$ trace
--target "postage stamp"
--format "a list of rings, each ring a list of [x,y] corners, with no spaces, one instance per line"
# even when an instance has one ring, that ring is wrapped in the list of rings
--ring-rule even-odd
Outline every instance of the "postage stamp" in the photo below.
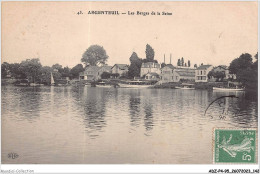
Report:
[[[256,156],[257,146],[256,148],[257,140],[256,129],[214,129],[213,135],[214,139],[213,144],[214,144],[213,155],[213,162],[216,163],[256,163]]]

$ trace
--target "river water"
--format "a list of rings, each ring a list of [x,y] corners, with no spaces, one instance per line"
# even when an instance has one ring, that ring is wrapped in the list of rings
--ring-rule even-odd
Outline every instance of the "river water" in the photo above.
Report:
[[[213,160],[212,145],[212,132],[214,127],[231,128],[257,128],[257,102],[256,95],[250,95],[244,92],[217,92],[202,90],[158,89],[142,89],[83,87],[72,86],[68,87],[41,87],[35,88],[29,87],[2,86],[1,94],[2,98],[1,110],[2,114],[2,163],[7,164],[11,163],[22,164],[123,164],[127,163],[136,164],[212,164]],[[15,153],[19,155],[16,159],[8,158],[8,153]],[[209,105],[213,101],[219,97],[233,95],[239,98],[227,97],[218,100]]]

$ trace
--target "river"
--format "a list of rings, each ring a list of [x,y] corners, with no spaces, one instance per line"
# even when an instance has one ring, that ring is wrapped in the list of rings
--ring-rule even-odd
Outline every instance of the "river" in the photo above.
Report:
[[[130,164],[213,164],[212,143],[213,127],[232,128],[257,128],[258,111],[256,95],[250,95],[244,92],[217,92],[202,90],[158,89],[139,89],[91,87],[87,86],[83,87],[72,86],[66,87],[19,87],[11,86],[2,86],[1,96],[2,100],[1,110],[2,114],[2,163],[9,164]],[[233,95],[239,98],[226,97],[218,100],[209,106],[210,103],[219,97]],[[14,159],[8,157],[8,153],[17,153],[18,157]]]

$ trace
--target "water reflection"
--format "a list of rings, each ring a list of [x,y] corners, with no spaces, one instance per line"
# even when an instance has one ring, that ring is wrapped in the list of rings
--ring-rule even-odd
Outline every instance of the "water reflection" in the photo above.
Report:
[[[228,93],[199,90],[149,89],[139,89],[78,87],[74,86],[68,87],[58,87],[22,88],[11,86],[2,86],[2,157],[3,163],[61,163],[80,163],[84,164],[95,163],[136,163],[140,164],[155,163],[187,163],[191,164],[198,163],[208,164],[212,163],[212,128],[217,127],[240,128],[257,127],[258,114],[257,100],[251,99],[247,93]],[[205,116],[204,112],[208,105],[217,98],[225,95],[234,95],[239,98],[224,98],[210,106]],[[19,161],[6,158],[6,154],[15,150],[20,156]],[[200,146],[189,146],[194,143]]]
[[[144,107],[145,116],[144,121],[144,125],[147,131],[153,130],[152,129],[154,125],[153,124],[153,107],[151,103],[146,103]]]
[[[140,113],[140,109],[141,99],[138,97],[130,95],[129,108],[130,117],[131,121],[131,125],[134,126],[138,126],[141,118]]]

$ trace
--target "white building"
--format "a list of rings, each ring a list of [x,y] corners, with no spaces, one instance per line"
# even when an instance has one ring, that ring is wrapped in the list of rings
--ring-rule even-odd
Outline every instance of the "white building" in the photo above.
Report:
[[[195,72],[195,82],[208,82],[208,74],[213,68],[213,66],[211,65],[202,65],[196,69]]]
[[[142,63],[140,74],[140,77],[142,77],[148,73],[155,73],[160,74],[161,70],[160,69],[160,65],[159,63],[151,62],[145,62],[147,63]]]

